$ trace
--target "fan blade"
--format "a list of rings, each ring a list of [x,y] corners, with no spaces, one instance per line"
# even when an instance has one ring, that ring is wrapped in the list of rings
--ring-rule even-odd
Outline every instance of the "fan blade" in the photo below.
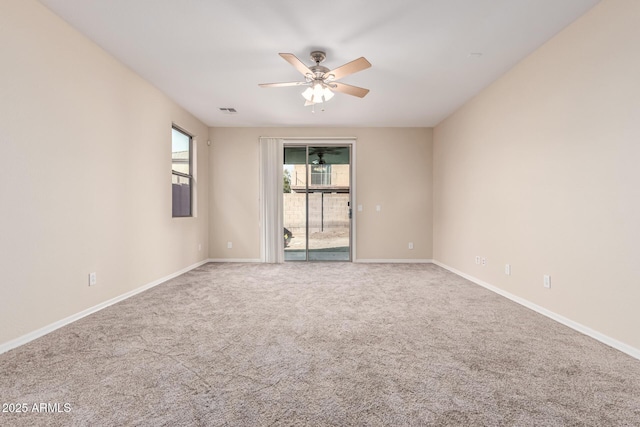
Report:
[[[342,78],[346,76],[371,67],[371,63],[363,57],[361,57],[326,73],[325,72],[325,76],[333,75],[334,76],[332,80],[337,80]]]
[[[260,87],[287,87],[291,86],[308,85],[308,83],[306,82],[284,82],[282,83],[267,83],[259,84]]]
[[[355,96],[362,98],[368,94],[369,90],[370,89],[366,89],[346,84],[345,83],[335,82],[330,85],[331,89],[335,91]]]
[[[294,55],[290,53],[279,53],[279,55],[296,68],[300,73],[306,77],[309,73],[312,77],[314,74],[307,66]]]

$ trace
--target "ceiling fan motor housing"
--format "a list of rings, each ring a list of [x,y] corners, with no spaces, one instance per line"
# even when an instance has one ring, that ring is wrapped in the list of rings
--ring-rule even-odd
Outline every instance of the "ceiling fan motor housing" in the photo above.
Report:
[[[312,51],[310,55],[311,59],[318,64],[322,62],[326,59],[326,53],[322,51]]]
[[[318,80],[322,80],[324,76],[329,71],[329,68],[319,65],[319,64],[325,60],[326,56],[325,52],[319,51],[313,51],[310,55],[311,59],[317,64],[308,68],[313,72],[314,76],[309,76],[309,81]]]

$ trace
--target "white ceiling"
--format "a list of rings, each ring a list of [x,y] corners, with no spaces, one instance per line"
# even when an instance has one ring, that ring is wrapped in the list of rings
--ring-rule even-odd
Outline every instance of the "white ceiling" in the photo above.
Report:
[[[596,4],[599,0],[328,0],[318,1],[282,0],[39,0],[46,6],[169,96],[209,126],[372,126],[433,127],[527,55]],[[292,53],[310,66],[309,53],[313,50],[327,51],[326,67],[334,68],[364,55],[373,67],[344,78],[342,82],[370,89],[370,93],[362,99],[339,93],[325,105],[325,111],[311,112],[311,107],[304,107],[301,87],[259,88],[258,83],[297,81],[304,77],[279,56],[279,52]],[[224,114],[219,107],[236,107],[238,114]]]

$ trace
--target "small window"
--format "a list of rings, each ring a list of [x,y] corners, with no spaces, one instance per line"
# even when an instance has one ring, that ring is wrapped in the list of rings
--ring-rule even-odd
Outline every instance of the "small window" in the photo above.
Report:
[[[192,183],[193,179],[192,170],[192,137],[179,129],[172,127],[172,217],[188,217],[192,216]]]
[[[309,166],[311,166],[311,185],[327,186],[331,185],[331,164],[321,164],[317,165],[313,164]]]

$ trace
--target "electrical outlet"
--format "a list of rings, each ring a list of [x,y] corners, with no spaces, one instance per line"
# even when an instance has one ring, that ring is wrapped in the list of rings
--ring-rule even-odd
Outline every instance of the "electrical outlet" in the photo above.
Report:
[[[478,265],[480,265],[481,261],[481,257],[480,256],[476,256],[475,259],[475,263]]]
[[[376,205],[376,211],[379,212],[381,211],[381,205]]]
[[[202,249],[202,244],[199,243],[198,246],[198,251],[201,251]]]
[[[550,276],[548,275],[544,275],[543,278],[543,283],[545,288],[550,288],[551,285],[550,280]]]
[[[230,242],[227,242],[227,249],[232,249],[233,245],[232,242],[228,241]]]
[[[481,264],[482,266],[486,266],[487,262],[486,258],[483,257],[481,260]]]
[[[93,272],[89,274],[89,286],[92,286],[97,284],[97,276],[95,272]]]
[[[414,250],[414,246],[413,242],[409,242],[408,245],[408,249],[412,250],[413,248]]]
[[[505,264],[505,274],[507,275],[511,275],[511,268],[510,264]]]

